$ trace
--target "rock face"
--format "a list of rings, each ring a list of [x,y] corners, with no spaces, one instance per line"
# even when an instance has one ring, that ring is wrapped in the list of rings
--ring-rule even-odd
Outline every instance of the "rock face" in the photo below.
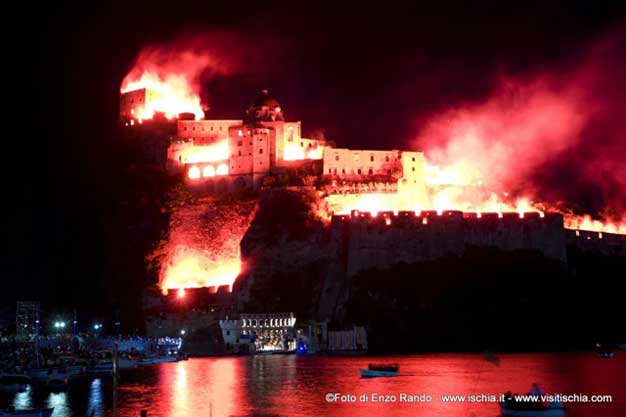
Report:
[[[300,317],[312,317],[315,313],[319,301],[322,279],[326,274],[329,262],[333,255],[328,244],[328,231],[323,220],[317,215],[322,210],[321,201],[313,188],[300,187],[298,188],[277,188],[262,192],[259,202],[259,208],[250,227],[242,239],[241,246],[243,272],[235,284],[235,290],[239,296],[238,306],[241,312],[268,312],[293,311]]]

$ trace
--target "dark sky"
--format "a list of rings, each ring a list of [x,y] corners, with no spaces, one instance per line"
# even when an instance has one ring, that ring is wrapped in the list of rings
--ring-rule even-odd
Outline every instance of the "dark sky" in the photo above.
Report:
[[[624,8],[591,1],[539,2],[522,6],[503,2],[435,2],[409,6],[382,1],[373,6],[336,6],[331,3],[306,6],[290,3],[203,2],[192,5],[152,2],[145,8],[136,4],[88,6],[79,3],[38,10],[41,15],[27,24],[34,29],[26,36],[14,36],[10,50],[25,81],[19,85],[18,101],[27,106],[16,152],[38,169],[9,169],[5,222],[7,249],[3,254],[3,281],[8,284],[0,295],[4,313],[19,299],[40,298],[51,310],[62,304],[75,304],[85,308],[110,305],[110,293],[102,290],[110,280],[110,244],[105,238],[107,230],[116,228],[111,212],[125,193],[117,165],[120,149],[114,136],[120,83],[139,51],[146,45],[170,42],[182,36],[207,34],[207,40],[235,37],[246,46],[236,56],[255,55],[249,60],[243,58],[239,74],[216,77],[207,82],[203,94],[210,97],[213,117],[238,117],[260,89],[266,87],[279,99],[289,119],[302,120],[305,133],[320,129],[340,145],[361,148],[398,148],[412,139],[421,120],[453,103],[479,100],[489,94],[495,74],[504,71],[513,75],[552,65],[566,65],[594,40],[624,24]],[[129,276],[117,279],[136,280],[141,278]]]

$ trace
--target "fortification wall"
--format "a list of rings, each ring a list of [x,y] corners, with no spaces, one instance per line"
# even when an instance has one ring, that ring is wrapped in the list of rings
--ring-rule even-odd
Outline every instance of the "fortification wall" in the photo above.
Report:
[[[361,271],[373,268],[387,268],[398,263],[411,263],[439,258],[448,255],[462,255],[467,245],[495,247],[505,250],[528,249],[537,249],[550,258],[566,261],[565,240],[562,215],[556,214],[541,215],[527,213],[522,217],[517,213],[472,215],[456,211],[437,212],[426,211],[421,213],[409,212],[382,212],[373,217],[370,213],[353,212],[349,215],[333,216],[331,227],[331,241],[339,257],[344,259],[348,276],[352,276]]]
[[[603,255],[626,257],[626,235],[597,232],[590,231],[572,230],[567,229],[565,232],[566,245],[575,247],[584,252]]]

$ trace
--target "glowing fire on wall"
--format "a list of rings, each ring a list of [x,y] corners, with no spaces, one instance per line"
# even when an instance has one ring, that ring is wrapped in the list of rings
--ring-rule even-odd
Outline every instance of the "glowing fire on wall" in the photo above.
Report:
[[[196,250],[182,245],[175,248],[172,258],[167,261],[162,270],[162,276],[161,287],[164,294],[168,294],[168,290],[178,290],[188,288],[218,287],[227,285],[229,291],[232,291],[232,286],[235,280],[240,273],[242,268],[240,257],[235,257],[228,259],[213,259],[202,251]],[[184,296],[184,290],[178,294],[183,296]]]
[[[174,118],[180,113],[186,112],[193,113],[198,120],[204,118],[204,112],[201,105],[200,97],[192,91],[188,82],[183,75],[170,74],[163,79],[159,77],[156,73],[148,72],[144,72],[139,79],[131,81],[127,78],[125,79],[120,92],[124,93],[141,89],[146,89],[154,92],[154,97],[150,100],[146,100],[145,105],[140,105],[130,110],[135,119],[142,120],[152,119],[157,111],[165,114],[168,119]]]
[[[292,161],[309,159],[314,160],[319,160],[323,158],[324,146],[317,144],[316,146],[306,147],[300,146],[299,144],[291,142],[287,142],[285,146],[283,153],[283,159],[286,161]]]

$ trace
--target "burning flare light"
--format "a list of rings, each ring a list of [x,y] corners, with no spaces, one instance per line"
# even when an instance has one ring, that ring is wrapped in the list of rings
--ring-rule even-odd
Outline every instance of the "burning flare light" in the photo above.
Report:
[[[121,90],[122,93],[142,89],[147,89],[155,94],[154,98],[146,101],[144,105],[139,106],[132,110],[134,117],[140,120],[153,119],[155,112],[160,112],[165,113],[166,117],[170,119],[175,117],[180,113],[186,112],[193,113],[196,119],[202,119],[204,115],[199,95],[193,92],[191,87],[186,78],[182,75],[171,74],[162,79],[155,73],[145,71],[137,81],[127,81],[128,77],[126,78]]]
[[[178,294],[180,298],[184,297],[184,288],[220,287],[226,284],[231,292],[235,280],[241,271],[241,262],[239,257],[227,259],[218,259],[214,260],[201,251],[197,250],[182,245],[175,248],[173,257],[164,265],[163,278],[161,285],[165,293],[170,289],[179,289]]]

